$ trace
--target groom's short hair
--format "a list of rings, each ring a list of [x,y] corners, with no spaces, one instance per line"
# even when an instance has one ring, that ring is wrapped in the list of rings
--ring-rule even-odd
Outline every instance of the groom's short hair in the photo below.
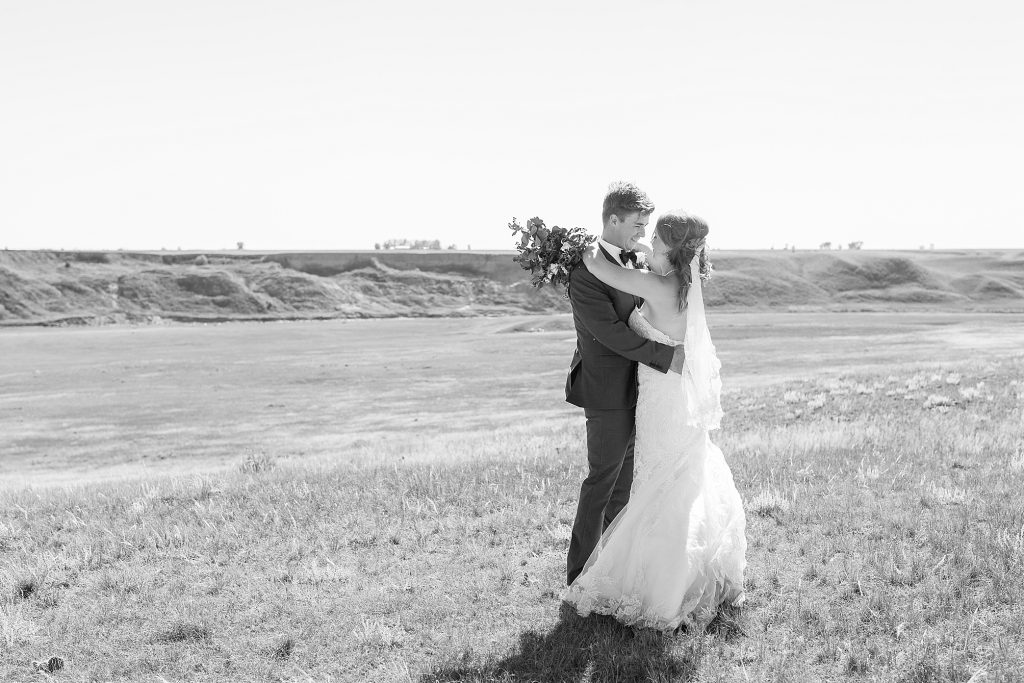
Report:
[[[610,184],[603,203],[602,221],[606,222],[613,214],[623,219],[628,215],[634,213],[649,214],[654,211],[655,206],[646,193],[633,184],[625,181],[620,181]]]

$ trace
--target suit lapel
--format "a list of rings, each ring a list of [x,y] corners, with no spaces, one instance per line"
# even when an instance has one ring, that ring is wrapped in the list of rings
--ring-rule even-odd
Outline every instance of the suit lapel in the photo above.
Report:
[[[620,261],[611,255],[603,245],[599,243],[598,245],[600,250],[609,262],[619,267],[625,267]],[[609,286],[609,289],[616,293],[616,295],[623,298],[628,297],[632,300],[634,308],[639,307],[640,303],[638,303],[638,297],[634,296],[622,291]]]
[[[643,304],[643,299],[637,296],[626,293],[620,290],[609,287],[615,292],[622,296],[628,296],[632,300],[633,308],[640,308]],[[606,257],[608,261],[619,267],[626,267],[621,263],[607,251],[603,245],[599,244],[599,248],[602,253]]]
[[[621,265],[618,260],[614,257],[607,251],[603,245],[599,244],[599,248],[604,255],[607,259],[607,260],[616,265]]]

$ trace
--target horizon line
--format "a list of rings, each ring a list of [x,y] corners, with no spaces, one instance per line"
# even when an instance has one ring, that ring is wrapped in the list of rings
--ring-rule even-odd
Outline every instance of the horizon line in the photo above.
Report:
[[[107,248],[85,247],[63,248],[40,247],[36,248],[13,248],[3,247],[2,252],[81,253],[130,253],[160,254],[169,253],[192,254],[208,253],[231,254],[310,253],[413,253],[420,254],[443,253],[480,254],[484,253],[499,254],[517,254],[517,249],[482,248],[478,249],[420,249],[398,248],[384,249],[362,248],[271,248],[261,249],[213,248],[209,249],[199,248]],[[1024,246],[986,247],[961,246],[957,247],[870,247],[852,248],[791,247],[779,248],[769,247],[747,248],[711,248],[713,252],[898,252],[922,253],[971,251],[976,252],[993,252],[1024,251]]]

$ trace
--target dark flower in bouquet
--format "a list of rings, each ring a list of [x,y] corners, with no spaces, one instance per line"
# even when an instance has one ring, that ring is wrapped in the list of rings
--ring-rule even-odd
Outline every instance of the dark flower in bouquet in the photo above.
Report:
[[[584,253],[596,237],[577,227],[568,229],[557,226],[547,228],[542,219],[535,217],[528,220],[524,228],[514,217],[508,226],[518,238],[517,250],[518,254],[512,259],[532,274],[532,285],[538,288],[547,285],[566,287],[566,298],[570,274],[574,268],[580,264]]]

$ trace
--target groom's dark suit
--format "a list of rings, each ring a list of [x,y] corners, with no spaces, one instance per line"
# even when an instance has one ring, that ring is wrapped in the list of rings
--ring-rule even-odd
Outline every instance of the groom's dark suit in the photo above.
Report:
[[[637,400],[637,361],[662,372],[668,372],[675,348],[646,339],[631,330],[626,322],[632,310],[642,304],[642,299],[610,287],[596,278],[583,264],[571,273],[569,290],[577,339],[577,346],[566,383],[566,401],[584,408],[587,424],[587,441],[589,473],[582,486],[567,559],[567,577],[569,585],[581,571],[604,530],[625,506],[632,481],[635,408]],[[614,263],[618,262],[601,246],[602,254]]]

